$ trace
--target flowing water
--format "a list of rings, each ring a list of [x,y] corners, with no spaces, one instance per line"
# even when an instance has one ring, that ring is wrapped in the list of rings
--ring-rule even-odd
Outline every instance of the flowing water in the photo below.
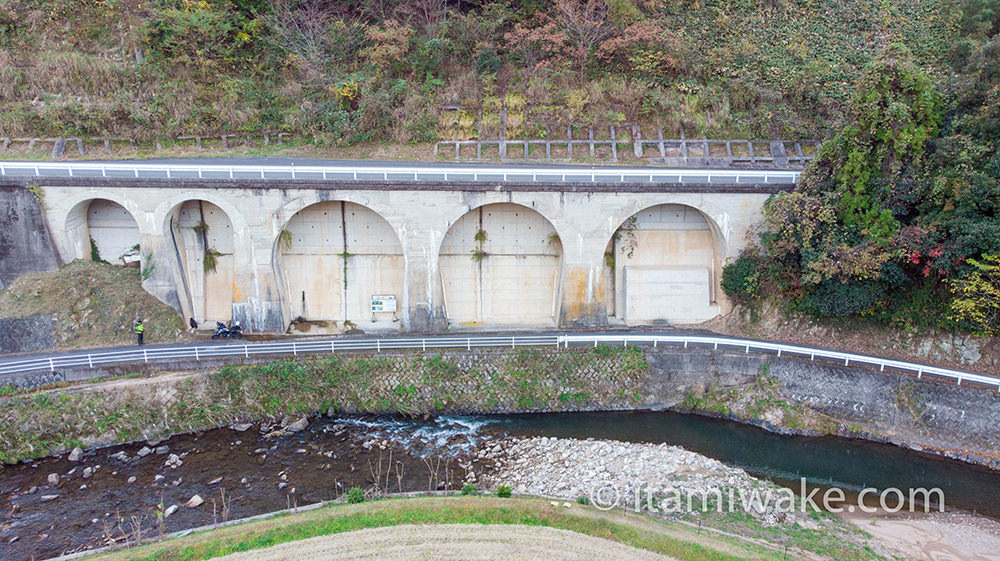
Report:
[[[0,470],[0,560],[39,559],[125,540],[138,526],[149,536],[331,499],[354,486],[371,489],[376,477],[389,492],[461,487],[465,472],[458,464],[467,462],[483,443],[504,435],[607,439],[679,445],[797,489],[801,476],[812,486],[837,486],[844,489],[940,487],[945,493],[946,506],[1000,517],[1000,473],[902,448],[834,437],[812,438],[781,436],[751,426],[699,416],[660,412],[618,412],[459,417],[438,417],[427,421],[373,416],[316,419],[303,431],[289,434],[273,433],[274,427],[255,426],[243,432],[227,428],[176,436],[157,444],[170,450],[138,457],[145,442],[90,451],[78,465],[62,457],[23,463]],[[164,507],[180,506],[159,528],[156,512],[161,501]],[[191,509],[183,505],[196,493],[206,502]],[[183,463],[175,468],[165,464],[171,454],[177,454]],[[62,476],[57,488],[46,483],[50,472]],[[97,468],[91,477],[83,479],[84,467]]]

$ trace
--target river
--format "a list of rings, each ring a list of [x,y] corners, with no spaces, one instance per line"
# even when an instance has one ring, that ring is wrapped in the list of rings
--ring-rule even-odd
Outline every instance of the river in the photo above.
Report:
[[[8,466],[0,472],[0,495],[4,502],[0,516],[0,559],[41,559],[132,539],[138,527],[145,537],[331,499],[356,485],[372,492],[376,477],[381,491],[395,492],[460,487],[468,461],[483,444],[505,435],[603,439],[674,444],[744,469],[749,473],[797,488],[800,476],[816,487],[835,485],[844,489],[940,487],[945,493],[947,507],[1000,517],[1000,473],[906,449],[834,437],[812,438],[781,436],[748,425],[700,416],[661,412],[618,412],[459,417],[439,417],[425,421],[393,417],[315,418],[302,432],[279,432],[277,424],[259,423],[242,431],[226,428],[175,436],[162,442],[128,444],[89,451],[80,463],[70,462],[64,455]],[[179,507],[159,525],[156,512],[174,505]],[[196,493],[206,502],[190,509],[184,505]],[[46,482],[52,473],[60,475],[58,487]],[[151,452],[140,456],[147,443]]]

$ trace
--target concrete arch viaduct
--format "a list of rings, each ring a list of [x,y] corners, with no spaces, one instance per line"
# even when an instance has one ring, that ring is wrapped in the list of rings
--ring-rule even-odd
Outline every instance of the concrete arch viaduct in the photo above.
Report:
[[[110,262],[138,247],[145,289],[183,314],[204,321],[233,319],[252,331],[284,331],[292,324],[337,332],[347,329],[429,331],[460,327],[477,328],[601,326],[618,323],[695,323],[726,312],[731,307],[719,285],[722,266],[745,246],[748,230],[760,221],[763,204],[771,194],[794,187],[795,173],[744,170],[742,176],[721,170],[656,170],[671,176],[653,177],[648,168],[620,169],[598,176],[589,168],[513,168],[504,173],[485,166],[472,176],[444,167],[447,172],[384,170],[379,174],[310,173],[304,165],[283,176],[282,166],[230,169],[228,173],[177,165],[172,171],[131,170],[86,168],[39,170],[3,169],[3,183],[38,184],[43,191],[46,216],[61,262],[90,258],[93,250]],[[382,311],[372,311],[372,298],[383,301]]]

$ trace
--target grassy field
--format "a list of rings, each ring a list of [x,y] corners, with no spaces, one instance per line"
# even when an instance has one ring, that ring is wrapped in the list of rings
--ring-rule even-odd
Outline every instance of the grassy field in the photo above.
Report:
[[[558,528],[613,541],[683,560],[696,561],[762,561],[785,558],[780,550],[678,524],[662,523],[645,516],[616,512],[605,512],[575,504],[570,509],[550,505],[549,501],[540,499],[505,499],[481,497],[427,497],[389,500],[351,505],[337,505],[293,515],[284,515],[150,544],[130,550],[96,555],[89,558],[93,561],[154,560],[163,561],[191,561],[209,559],[236,552],[249,551],[314,537],[388,526],[438,524],[517,525]],[[799,558],[797,552],[789,551],[788,559]]]

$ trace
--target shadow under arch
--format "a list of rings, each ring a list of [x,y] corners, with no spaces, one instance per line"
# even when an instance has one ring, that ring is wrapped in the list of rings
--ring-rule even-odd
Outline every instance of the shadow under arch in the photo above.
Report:
[[[282,306],[286,313],[285,321],[291,320],[298,331],[323,332],[337,332],[360,328],[399,329],[403,311],[397,308],[403,300],[405,281],[405,259],[402,245],[395,229],[381,214],[362,204],[341,200],[317,202],[298,210],[281,229],[274,243],[275,278],[279,279]],[[373,311],[373,297],[384,297],[379,311]]]
[[[89,259],[96,258],[118,265],[139,261],[140,231],[135,217],[122,205],[115,201],[100,197],[95,197],[78,202],[67,214],[65,222],[65,229],[72,251],[71,259]]]
[[[539,212],[529,207],[513,203],[488,203],[470,210],[453,223],[443,238],[438,255],[438,262],[445,312],[449,325],[466,327],[534,325],[555,326],[559,316],[562,257],[561,241],[553,224]]]
[[[687,324],[706,321],[718,315],[726,301],[721,289],[721,271],[727,251],[724,238],[717,224],[701,210],[685,204],[665,203],[646,207],[626,218],[611,237],[605,250],[604,271],[604,294],[609,320],[633,324],[656,323]]]
[[[177,202],[165,215],[163,229],[167,243],[171,249],[169,258],[174,264],[173,270],[182,312],[185,318],[193,318],[197,323],[212,327],[216,321],[226,322],[232,319],[235,294],[236,235],[231,217],[221,208],[208,200],[193,198]]]

